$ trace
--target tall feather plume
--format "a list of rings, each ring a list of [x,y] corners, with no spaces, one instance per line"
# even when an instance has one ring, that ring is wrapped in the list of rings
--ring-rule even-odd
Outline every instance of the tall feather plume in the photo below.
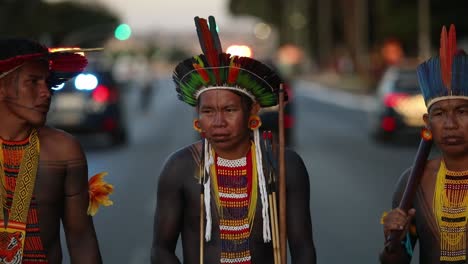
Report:
[[[209,67],[215,67],[213,71],[215,75],[217,84],[221,86],[221,79],[219,75],[219,70],[215,68],[219,66],[219,54],[222,53],[219,37],[216,31],[216,23],[214,22],[214,18],[210,17],[210,21],[213,21],[209,28],[206,18],[205,20],[198,17],[195,17],[195,23],[200,44],[201,48],[207,59]]]
[[[228,76],[227,81],[228,84],[233,85],[236,83],[238,75],[239,75],[240,67],[240,65],[234,61],[238,58],[236,57],[232,57],[231,60],[230,65],[229,72]]]
[[[440,39],[440,43],[439,54],[441,67],[441,71],[442,79],[446,87],[448,83],[447,78],[448,69],[447,62],[447,31],[445,26],[443,26]]]
[[[176,89],[179,99],[192,106],[196,106],[198,101],[197,96],[200,90],[208,87],[219,86],[226,86],[253,96],[258,103],[263,107],[275,106],[278,102],[278,93],[279,87],[282,82],[276,72],[266,65],[252,58],[233,56],[222,52],[222,48],[216,28],[216,23],[213,17],[206,19],[195,17],[195,23],[200,44],[203,54],[185,60],[178,64],[174,71],[173,80],[176,85]],[[287,94],[285,94],[285,100],[287,100]]]
[[[441,73],[443,82],[445,86],[448,90],[450,95],[451,88],[452,70],[453,58],[457,50],[456,43],[456,37],[455,26],[452,24],[450,27],[448,35],[445,25],[442,29],[440,43],[440,53]]]
[[[217,26],[214,16],[209,16],[209,25],[211,34],[213,38],[215,49],[216,49],[218,54],[222,53],[222,48],[219,36],[218,37]]]

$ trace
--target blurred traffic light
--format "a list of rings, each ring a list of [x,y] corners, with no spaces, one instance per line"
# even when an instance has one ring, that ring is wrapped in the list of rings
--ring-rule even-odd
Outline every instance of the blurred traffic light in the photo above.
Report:
[[[117,26],[114,32],[114,35],[116,39],[121,40],[126,40],[130,38],[132,32],[130,26],[127,24],[119,24],[121,25]]]

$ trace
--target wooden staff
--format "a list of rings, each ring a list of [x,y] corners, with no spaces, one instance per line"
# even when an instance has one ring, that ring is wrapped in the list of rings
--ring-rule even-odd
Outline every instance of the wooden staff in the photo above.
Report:
[[[285,141],[284,118],[284,88],[283,84],[280,84],[279,97],[279,220],[280,242],[281,259],[281,263],[287,264],[287,241],[286,210],[286,195],[285,154]]]
[[[274,205],[276,198],[276,196],[274,196],[274,192],[270,192],[269,196],[270,210],[270,216],[272,231],[272,239],[274,258],[274,262],[275,264],[279,264],[280,258],[280,251],[278,245],[278,229],[276,220],[276,216],[277,214],[276,209]]]
[[[431,150],[432,142],[432,137],[431,132],[424,128],[421,134],[421,139],[416,156],[415,157],[410,175],[401,200],[398,207],[406,213],[411,209],[413,200],[422,177],[423,176],[426,163]],[[389,253],[394,252],[397,248],[401,246],[401,242],[400,238],[403,231],[392,231],[387,240],[389,241],[385,248]]]
[[[200,179],[199,182],[201,190],[200,191],[200,260],[199,258],[200,264],[203,264],[204,260],[204,191],[205,175],[204,160],[205,156],[204,149],[205,139],[202,140],[201,155],[200,162],[199,164],[200,168],[199,175]]]
[[[276,196],[276,188],[275,169],[277,169],[276,164],[274,158],[272,147],[272,135],[271,131],[265,131],[263,135],[265,146],[265,151],[269,166],[267,166],[269,175],[268,182],[269,190],[269,202],[270,206],[269,208],[270,214],[272,235],[272,239],[274,258],[274,264],[281,264],[281,259],[279,243],[279,236],[278,221],[277,216],[278,216]]]
[[[204,254],[204,214],[203,210],[204,206],[204,195],[203,190],[200,196],[200,205],[201,203],[200,212],[200,264],[203,264]]]
[[[272,233],[273,239],[273,247],[275,255],[275,263],[281,264],[281,253],[279,243],[279,237],[278,218],[278,214],[276,197],[276,190],[275,192],[276,187],[274,185],[274,190],[272,193],[272,204],[271,202],[272,207],[272,211],[273,215],[272,219],[273,227],[273,235]],[[276,182],[272,184],[276,185]]]

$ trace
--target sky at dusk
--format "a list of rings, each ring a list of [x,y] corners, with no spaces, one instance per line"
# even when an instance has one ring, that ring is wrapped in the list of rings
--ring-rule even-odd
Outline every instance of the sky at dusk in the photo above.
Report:
[[[195,16],[206,17],[214,15],[220,28],[229,27],[230,30],[242,32],[249,31],[253,23],[252,19],[233,17],[228,11],[229,0],[133,0],[96,0],[119,14],[123,22],[130,24],[136,34],[161,30],[168,31],[193,31],[193,19]],[[55,2],[60,0],[51,0]]]

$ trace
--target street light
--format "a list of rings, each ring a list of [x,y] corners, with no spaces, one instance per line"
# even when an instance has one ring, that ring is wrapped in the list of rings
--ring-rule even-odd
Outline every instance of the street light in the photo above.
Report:
[[[132,31],[129,25],[127,24],[121,24],[117,26],[114,32],[114,35],[116,39],[123,41],[129,39],[131,35]]]

